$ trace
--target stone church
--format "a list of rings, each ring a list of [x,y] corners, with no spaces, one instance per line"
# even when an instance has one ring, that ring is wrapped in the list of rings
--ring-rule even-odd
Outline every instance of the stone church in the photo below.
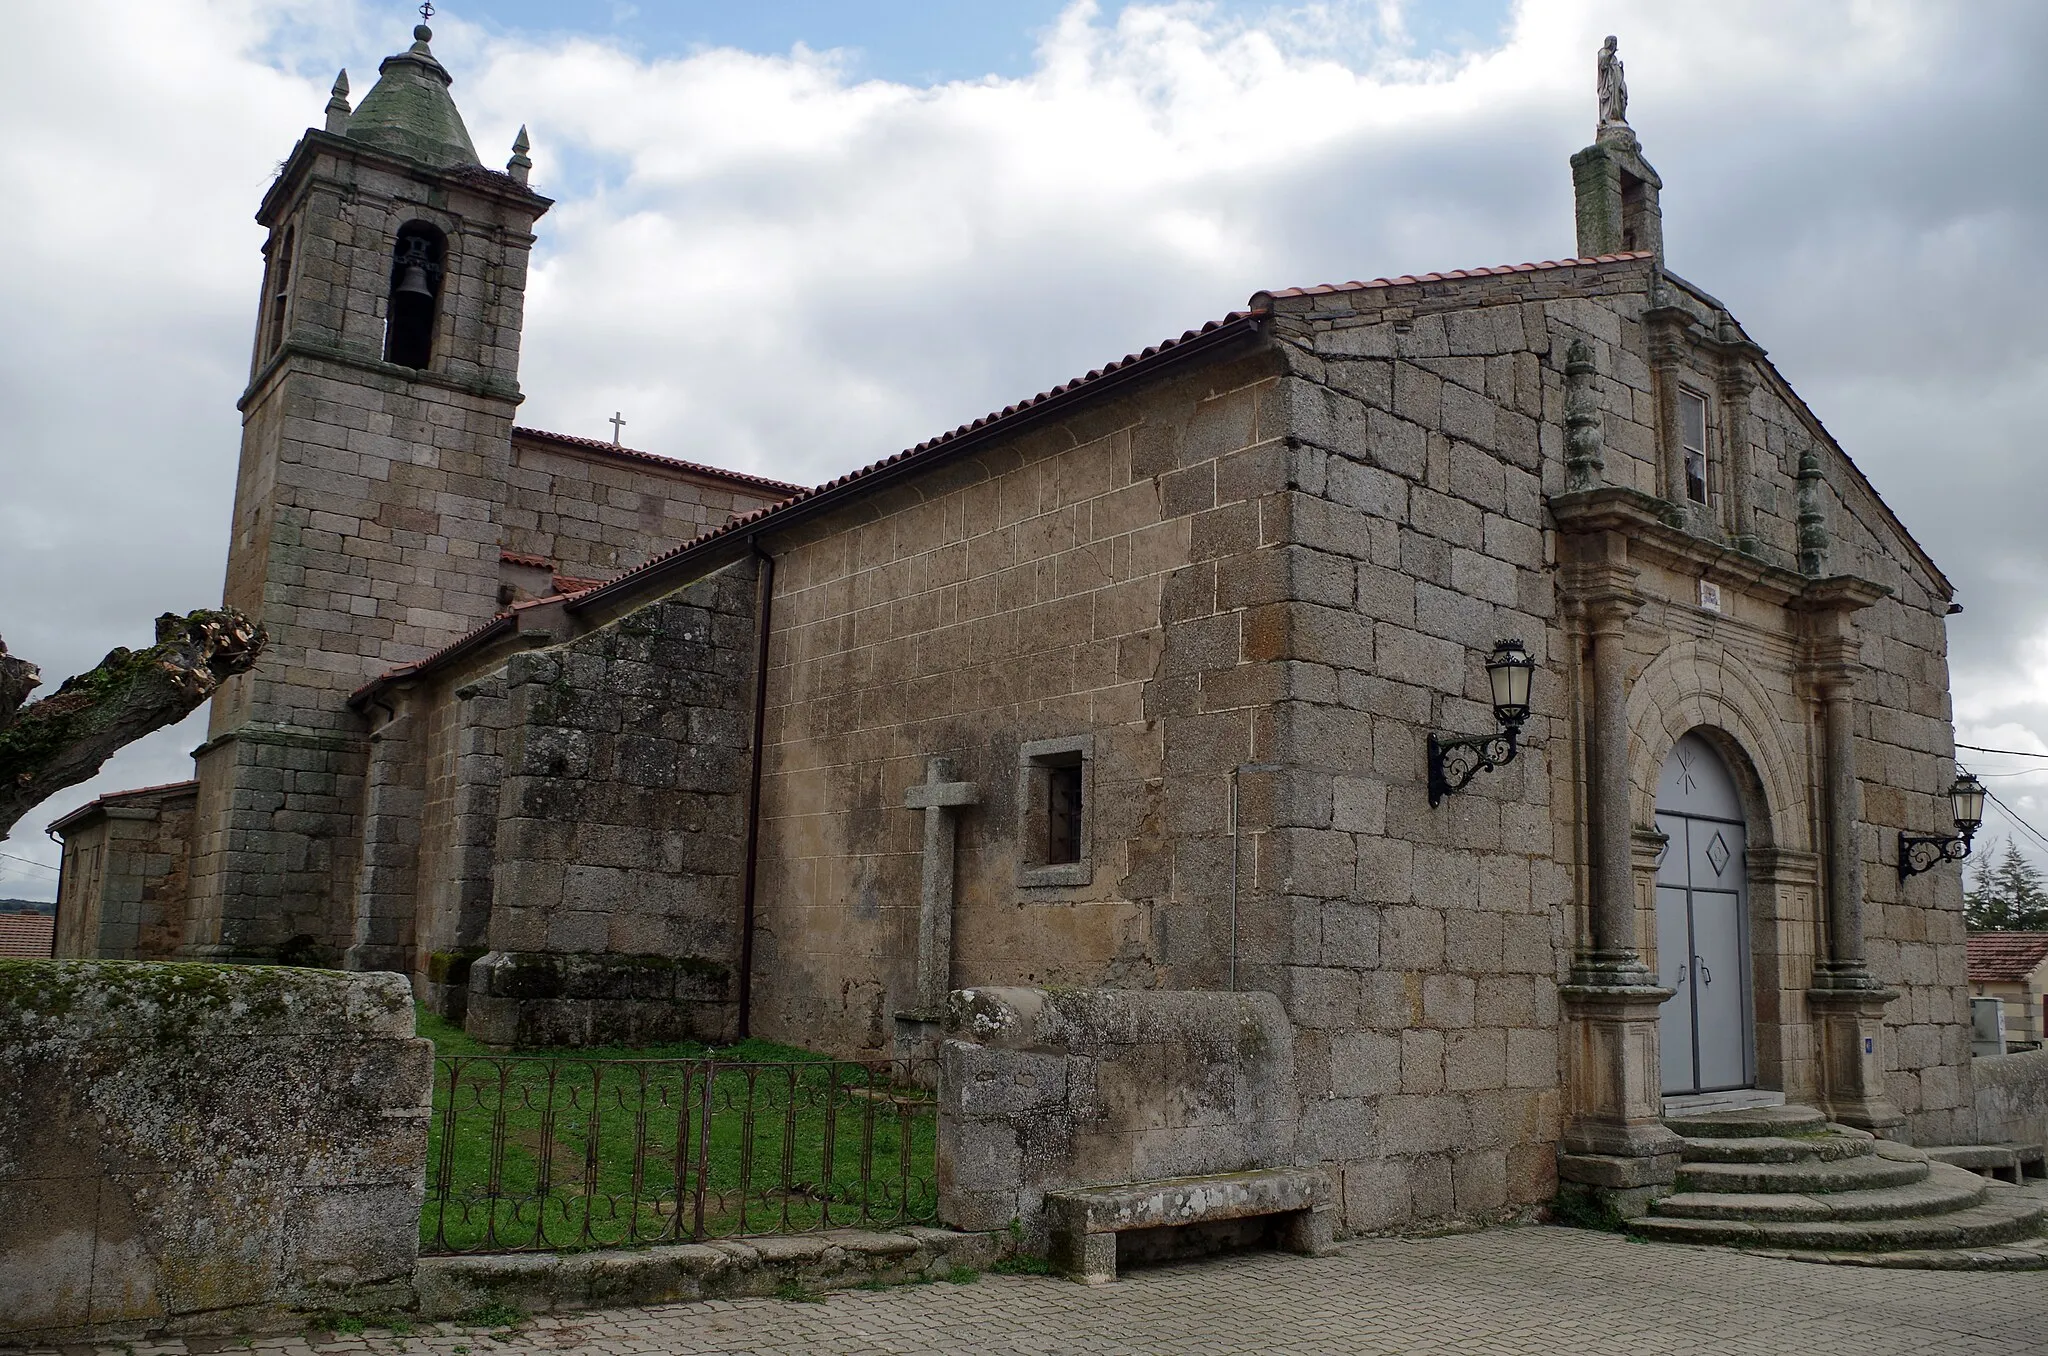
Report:
[[[1242,309],[818,487],[802,487],[515,426],[524,280],[539,217],[524,132],[503,173],[480,164],[423,27],[353,110],[344,83],[272,183],[225,596],[269,628],[266,660],[216,699],[192,784],[105,797],[64,818],[63,952],[321,964],[409,973],[422,1000],[500,1045],[758,1036],[863,1059],[928,1050],[948,991],[982,984],[1271,992],[1294,1027],[1304,1143],[1349,1171],[1344,1228],[1480,1215],[1550,1197],[1560,1174],[1620,1189],[1670,1177],[1664,1099],[1808,1103],[1838,1122],[1925,1144],[1969,1137],[1970,1063],[1961,890],[1953,867],[1902,874],[1898,836],[1946,832],[1954,762],[1945,642],[1952,586],[1738,320],[1666,265],[1657,177],[1614,96],[1570,168],[1577,206],[1575,258],[1257,292]]]

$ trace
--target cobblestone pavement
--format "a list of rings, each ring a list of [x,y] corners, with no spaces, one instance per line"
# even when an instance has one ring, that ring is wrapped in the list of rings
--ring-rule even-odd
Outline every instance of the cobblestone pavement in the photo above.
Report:
[[[541,1317],[499,1334],[445,1324],[404,1337],[373,1331],[355,1338],[255,1338],[254,1351],[289,1353],[436,1353],[442,1356],[512,1356],[524,1352],[631,1353],[1002,1353],[1006,1356],[1064,1356],[1068,1353],[1375,1353],[1541,1354],[1653,1356],[1657,1353],[1988,1356],[2048,1351],[2048,1274],[1923,1272],[1827,1266],[1631,1241],[1615,1236],[1543,1226],[1419,1240],[1358,1241],[1321,1260],[1256,1253],[1128,1272],[1118,1284],[1093,1289],[1042,1277],[984,1276],[973,1281],[836,1293],[814,1302],[750,1299]],[[137,1344],[136,1356],[241,1350],[245,1339]]]

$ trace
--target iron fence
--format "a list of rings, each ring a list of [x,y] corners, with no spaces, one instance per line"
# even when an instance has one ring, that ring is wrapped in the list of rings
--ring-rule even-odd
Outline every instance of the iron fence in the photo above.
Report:
[[[537,1251],[628,1246],[760,1234],[929,1223],[936,1217],[934,1070],[902,1063],[867,1065],[828,1061],[772,1063],[567,1057],[468,1056],[438,1059],[421,1248],[428,1253]]]

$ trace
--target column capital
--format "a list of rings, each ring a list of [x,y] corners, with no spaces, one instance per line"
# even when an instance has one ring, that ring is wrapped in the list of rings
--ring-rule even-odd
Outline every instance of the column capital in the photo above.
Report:
[[[1589,629],[1597,633],[1618,633],[1643,605],[1646,600],[1635,586],[1641,571],[1612,558],[1569,563],[1560,569],[1560,590],[1564,603],[1584,615]]]

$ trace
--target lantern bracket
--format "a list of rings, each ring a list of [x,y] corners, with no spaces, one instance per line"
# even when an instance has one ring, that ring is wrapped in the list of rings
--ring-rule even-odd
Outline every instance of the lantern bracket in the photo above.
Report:
[[[1428,736],[1428,796],[1431,807],[1437,807],[1444,798],[1461,790],[1481,771],[1496,769],[1513,760],[1519,749],[1519,724],[1509,724],[1496,734],[1475,736],[1451,736],[1432,733]]]
[[[1961,861],[1967,857],[1971,847],[1975,826],[1969,826],[1968,830],[1952,835],[1910,835],[1901,831],[1898,836],[1898,874],[1901,881],[1929,870],[1946,860]]]

